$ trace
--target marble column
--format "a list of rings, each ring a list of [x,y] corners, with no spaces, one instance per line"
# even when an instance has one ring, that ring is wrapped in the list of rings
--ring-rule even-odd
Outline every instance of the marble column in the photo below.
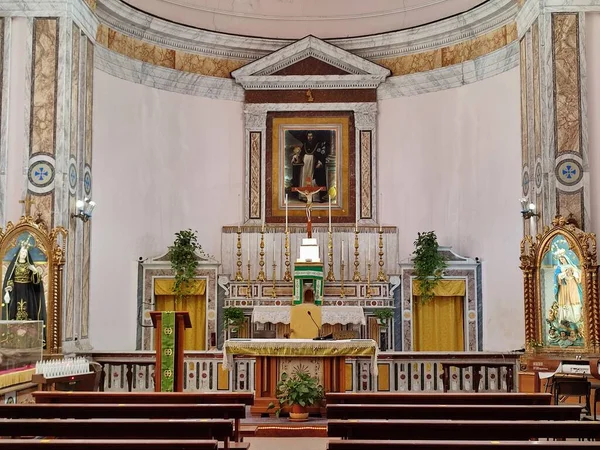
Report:
[[[95,13],[96,2],[88,0],[26,1],[8,0],[0,3],[0,19],[2,23],[0,78],[3,82],[0,113],[0,129],[8,128],[9,139],[0,138],[0,156],[4,156],[0,165],[0,203],[8,206],[1,208],[0,217],[2,226],[6,221],[15,221],[27,210],[18,203],[27,193],[32,200],[30,215],[41,221],[49,228],[61,226],[68,230],[66,264],[62,303],[63,319],[61,331],[64,351],[89,348],[88,331],[90,223],[71,217],[76,200],[91,196],[91,187],[93,60],[95,39],[98,23]],[[10,70],[10,77],[4,77],[5,68]]]
[[[522,146],[522,194],[536,205],[540,217],[524,223],[524,233],[529,234],[540,233],[545,225],[549,225],[556,214],[572,220],[579,228],[590,230],[590,178],[588,160],[587,119],[586,115],[585,12],[600,9],[598,2],[557,0],[528,0],[523,3],[517,17],[518,34],[520,38]]]

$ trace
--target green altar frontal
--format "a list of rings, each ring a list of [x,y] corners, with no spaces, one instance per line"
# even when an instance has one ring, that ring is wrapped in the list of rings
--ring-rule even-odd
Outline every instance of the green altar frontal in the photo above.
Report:
[[[293,276],[294,280],[293,303],[295,305],[303,303],[303,288],[305,280],[313,280],[313,287],[316,305],[322,305],[323,299],[323,263],[296,263],[294,267],[294,272]]]

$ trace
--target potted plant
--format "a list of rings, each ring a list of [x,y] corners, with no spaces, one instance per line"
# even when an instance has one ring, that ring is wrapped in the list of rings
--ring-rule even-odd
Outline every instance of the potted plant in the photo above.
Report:
[[[324,396],[324,390],[317,378],[310,376],[307,372],[299,371],[290,376],[283,372],[281,378],[276,387],[276,395],[279,405],[277,406],[272,402],[269,404],[267,409],[275,409],[275,414],[278,418],[284,406],[290,407],[290,420],[308,420],[308,407],[320,404]]]
[[[415,248],[413,262],[416,278],[418,282],[420,291],[420,295],[422,302],[426,302],[434,297],[434,290],[438,283],[442,278],[443,271],[447,266],[445,259],[438,251],[439,246],[436,235],[434,231],[418,233],[418,237],[414,242]]]
[[[240,326],[244,324],[245,317],[242,309],[235,307],[228,307],[223,309],[223,317],[224,329],[225,331],[229,330],[230,337],[237,337],[238,332]]]
[[[176,305],[184,297],[190,294],[190,289],[192,286],[191,281],[195,278],[198,265],[198,257],[196,253],[201,247],[197,241],[197,231],[187,230],[183,230],[175,234],[176,238],[172,246],[170,246],[168,255],[175,278],[174,291]]]
[[[390,308],[381,308],[374,311],[374,315],[377,319],[378,324],[383,326],[387,325],[387,320],[393,318],[394,314],[394,310]]]

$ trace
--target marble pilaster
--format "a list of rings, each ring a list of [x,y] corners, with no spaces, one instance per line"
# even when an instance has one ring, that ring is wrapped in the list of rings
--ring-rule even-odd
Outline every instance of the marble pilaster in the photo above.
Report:
[[[7,166],[8,156],[7,158],[8,144],[8,99],[9,95],[8,76],[8,72],[10,52],[10,31],[11,19],[0,18],[0,35],[0,200],[4,200],[6,196]],[[0,226],[4,226],[6,219],[6,202],[2,201],[0,205]]]

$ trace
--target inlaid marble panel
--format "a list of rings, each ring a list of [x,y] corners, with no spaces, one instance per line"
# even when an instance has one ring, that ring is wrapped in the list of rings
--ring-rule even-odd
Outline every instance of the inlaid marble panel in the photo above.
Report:
[[[539,38],[539,27],[537,21],[533,24],[531,32],[532,40],[532,50],[533,90],[533,103],[534,125],[534,148],[536,157],[541,156],[541,149],[540,120],[541,120],[540,113],[540,71]]]
[[[54,192],[49,192],[51,193],[40,195],[33,195],[33,201],[31,209],[32,216],[37,218],[39,215],[49,229],[53,227],[53,214],[54,196]]]
[[[528,159],[527,152],[527,88],[526,55],[526,41],[524,37],[520,42],[520,73],[521,95],[521,132],[522,154],[522,165],[524,168],[527,164]],[[523,184],[523,194],[527,195],[524,183]]]
[[[71,103],[70,154],[73,158],[76,154],[78,141],[78,127],[79,105],[79,90],[80,44],[80,29],[73,23],[72,32],[72,44],[71,59],[72,63],[71,68]]]
[[[584,215],[584,195],[583,188],[573,192],[566,192],[558,190],[556,192],[557,210],[556,214],[567,218],[571,213],[578,222],[578,227],[584,229],[585,225],[583,221]]]
[[[33,28],[33,61],[31,97],[30,154],[33,155],[40,152],[54,154],[55,149],[56,99],[58,48],[58,20],[53,18],[45,19],[35,18]]]
[[[578,17],[575,13],[554,13],[552,17],[552,36],[554,51],[554,71],[556,150],[558,154],[562,152],[572,152],[579,153],[581,149],[580,91],[579,54],[579,40]]]
[[[86,60],[85,75],[86,79],[85,84],[86,89],[85,94],[86,95],[85,102],[85,135],[84,160],[86,165],[91,166],[92,156],[92,124],[93,102],[93,83],[94,61],[94,44],[88,39],[86,39],[86,44],[87,48],[86,55]]]
[[[249,213],[249,219],[259,219],[261,216],[261,136],[262,132],[249,132],[250,158],[250,172]]]
[[[361,183],[360,190],[361,194],[360,199],[360,206],[361,210],[360,219],[367,219],[372,217],[372,173],[371,168],[372,146],[372,134],[370,130],[360,131],[360,177]]]
[[[67,278],[66,279],[66,293],[65,316],[65,325],[63,333],[63,339],[70,340],[74,337],[74,322],[73,318],[74,312],[75,274],[75,267],[76,263],[75,258],[75,236],[76,218],[69,218],[69,230],[67,246],[66,269]],[[72,211],[75,207],[75,196],[71,195],[69,197],[69,210]]]
[[[83,224],[84,231],[83,242],[83,266],[82,271],[83,275],[82,280],[81,305],[81,338],[88,338],[89,330],[89,280],[90,268],[91,226],[90,222]]]

